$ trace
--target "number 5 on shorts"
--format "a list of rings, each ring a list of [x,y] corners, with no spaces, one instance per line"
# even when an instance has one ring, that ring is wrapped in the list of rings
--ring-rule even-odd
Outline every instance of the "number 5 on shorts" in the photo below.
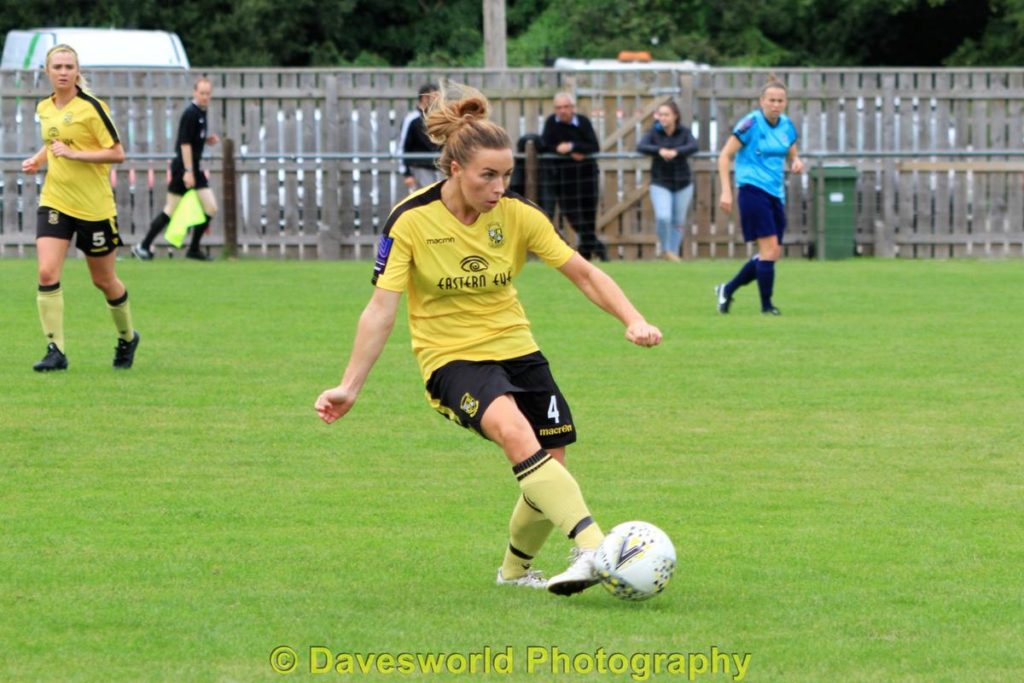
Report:
[[[92,240],[93,246],[98,247],[103,247],[105,244],[105,236],[103,231],[97,231],[92,233]]]

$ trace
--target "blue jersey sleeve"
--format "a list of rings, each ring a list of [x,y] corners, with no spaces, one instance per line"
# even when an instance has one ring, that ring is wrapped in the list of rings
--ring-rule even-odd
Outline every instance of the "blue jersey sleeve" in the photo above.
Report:
[[[739,139],[741,143],[745,146],[750,142],[756,128],[756,113],[751,113],[746,116],[737,123],[733,130],[733,134]]]

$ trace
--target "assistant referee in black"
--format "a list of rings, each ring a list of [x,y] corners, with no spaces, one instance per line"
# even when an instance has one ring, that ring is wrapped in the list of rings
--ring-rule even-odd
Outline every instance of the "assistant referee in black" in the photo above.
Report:
[[[212,260],[200,248],[200,241],[217,209],[217,204],[205,173],[201,168],[200,161],[206,144],[213,145],[220,141],[217,135],[207,133],[207,111],[212,95],[212,83],[207,77],[200,77],[194,84],[192,101],[185,109],[180,120],[176,145],[176,156],[171,165],[171,176],[164,209],[153,221],[144,240],[132,248],[132,253],[141,260],[152,260],[151,245],[161,231],[166,228],[175,209],[184,194],[190,189],[196,189],[206,218],[202,224],[193,227],[190,245],[186,253],[187,258],[203,261]]]

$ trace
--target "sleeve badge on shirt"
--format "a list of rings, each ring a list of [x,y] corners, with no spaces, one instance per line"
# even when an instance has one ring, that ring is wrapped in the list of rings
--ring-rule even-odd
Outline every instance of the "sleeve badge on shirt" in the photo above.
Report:
[[[747,115],[736,127],[735,132],[739,134],[745,133],[751,129],[755,123],[755,119],[753,115]]]
[[[376,278],[384,272],[391,249],[393,245],[393,238],[386,236],[381,236],[378,244],[378,248],[375,262],[373,283],[376,283]]]

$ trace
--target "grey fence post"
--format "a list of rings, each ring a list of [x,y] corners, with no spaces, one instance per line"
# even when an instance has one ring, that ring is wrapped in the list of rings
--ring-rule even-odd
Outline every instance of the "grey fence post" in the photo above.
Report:
[[[327,160],[325,164],[323,195],[322,221],[319,226],[317,244],[317,255],[319,259],[341,259],[341,232],[339,202],[339,160]],[[329,75],[324,78],[325,94],[323,106],[323,119],[325,123],[325,149],[333,152],[341,149],[338,101],[339,91],[337,76]]]

